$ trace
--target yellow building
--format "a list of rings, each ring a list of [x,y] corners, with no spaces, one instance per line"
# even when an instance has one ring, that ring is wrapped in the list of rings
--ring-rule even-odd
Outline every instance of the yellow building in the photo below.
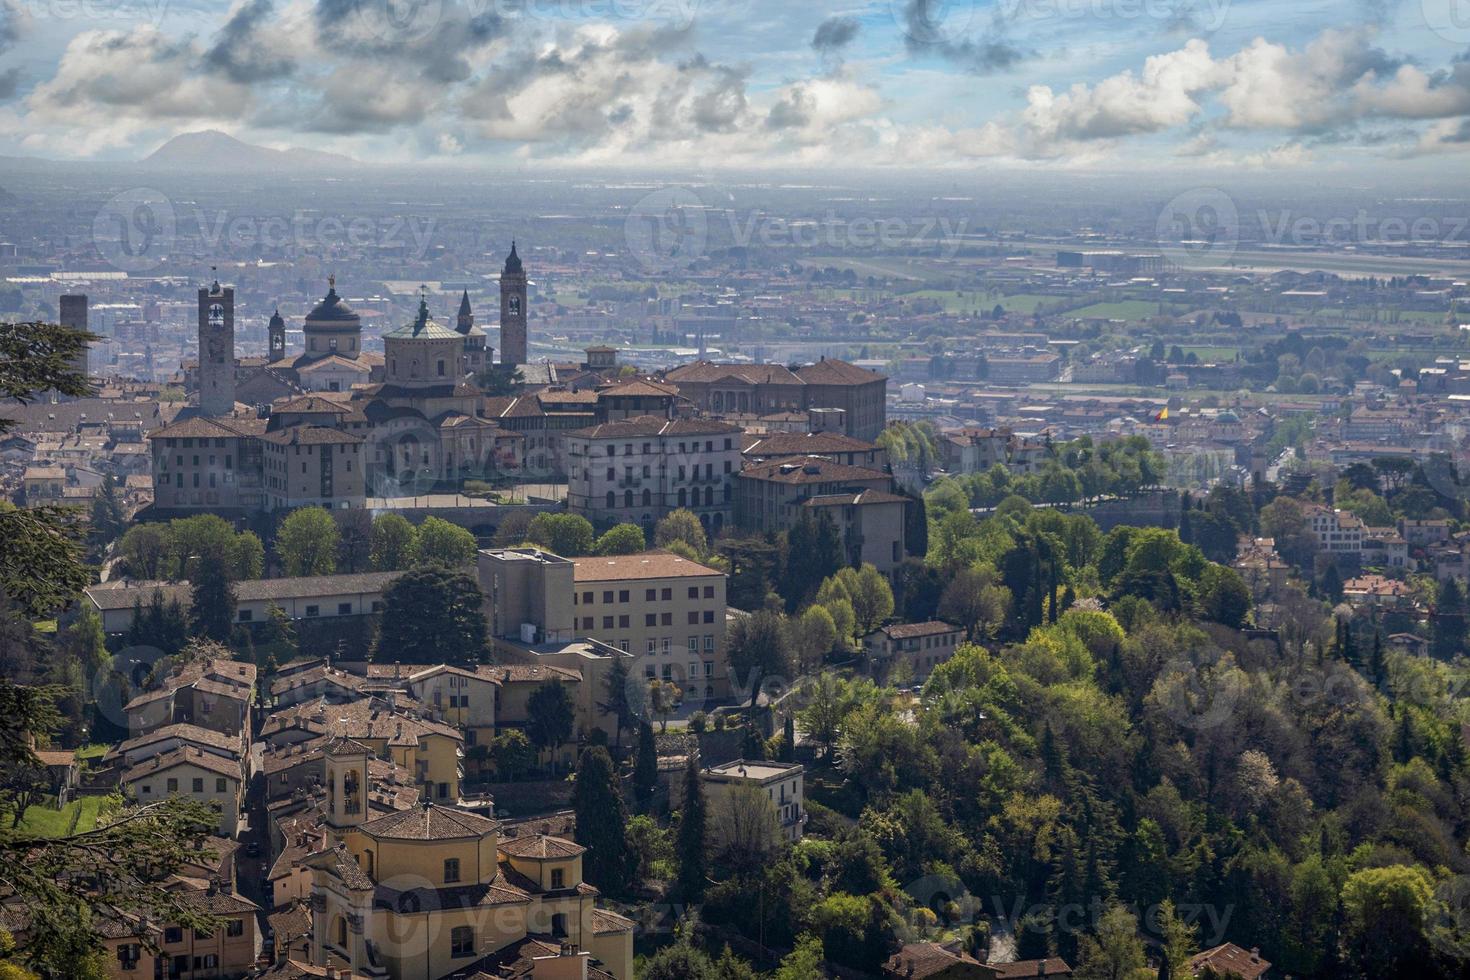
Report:
[[[435,980],[478,963],[531,938],[591,953],[617,980],[632,980],[632,922],[594,907],[598,889],[582,881],[582,847],[567,840],[537,835],[500,840],[498,823],[490,818],[427,801],[413,809],[364,820],[363,794],[370,752],[345,741],[334,746],[328,761],[327,821],[330,845],[306,858],[312,870],[313,963],[391,980]]]

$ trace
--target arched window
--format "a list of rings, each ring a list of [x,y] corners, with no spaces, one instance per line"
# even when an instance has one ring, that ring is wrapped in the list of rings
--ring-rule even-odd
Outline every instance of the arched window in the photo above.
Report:
[[[706,506],[711,506],[714,501],[714,492],[712,486],[706,486],[704,493],[704,502]]]
[[[634,498],[633,491],[630,489],[625,491],[624,498],[625,502],[625,506],[630,508],[634,506]]]
[[[645,507],[651,506],[651,490],[645,488],[642,493],[642,505]]]
[[[687,494],[686,489],[680,488],[678,492],[678,506],[682,508],[687,505]]]
[[[614,491],[609,490],[606,494],[606,506],[613,509],[616,505],[616,496]]]

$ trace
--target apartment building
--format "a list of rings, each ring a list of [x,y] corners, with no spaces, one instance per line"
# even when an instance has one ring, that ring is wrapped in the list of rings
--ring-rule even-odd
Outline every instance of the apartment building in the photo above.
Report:
[[[1318,504],[1310,504],[1303,507],[1308,529],[1316,539],[1318,551],[1357,558],[1362,551],[1365,529],[1363,522],[1352,513],[1344,510],[1331,508]]]
[[[675,419],[646,415],[602,423],[567,434],[569,479],[568,508],[602,527],[624,522],[640,525],[650,535],[656,522],[675,509],[685,508],[695,512],[708,533],[718,534],[731,519],[734,476],[741,468],[740,426],[711,419]]]
[[[261,472],[261,439],[267,424],[264,419],[233,417],[211,418],[194,417],[156,430],[148,435],[152,449],[154,498],[156,507],[162,510],[218,511],[223,510],[258,510],[264,506]]]
[[[492,635],[531,645],[572,642],[573,637],[588,637],[635,657],[634,674],[677,682],[689,698],[724,698],[730,690],[725,631],[726,574],[668,552],[651,551],[633,555],[566,559],[534,549],[488,549],[480,552],[479,573]]]
[[[937,620],[919,623],[892,624],[873,631],[863,638],[865,650],[874,663],[886,673],[891,672],[895,666],[902,664],[913,682],[922,683],[934,668],[948,660],[964,641],[964,631],[962,627],[943,621]]]

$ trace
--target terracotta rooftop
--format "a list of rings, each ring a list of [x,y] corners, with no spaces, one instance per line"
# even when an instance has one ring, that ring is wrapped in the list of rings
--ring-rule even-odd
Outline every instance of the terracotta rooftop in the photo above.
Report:
[[[497,821],[466,811],[458,810],[430,803],[413,809],[387,815],[365,822],[360,828],[363,833],[381,839],[416,840],[445,840],[481,837],[496,830]]]
[[[616,556],[592,556],[573,558],[575,583],[588,583],[682,577],[699,577],[724,576],[722,572],[674,554],[662,551],[650,551],[639,554]]]

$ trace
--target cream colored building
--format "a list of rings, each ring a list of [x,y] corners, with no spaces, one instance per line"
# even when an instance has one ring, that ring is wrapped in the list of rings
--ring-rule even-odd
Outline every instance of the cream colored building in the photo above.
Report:
[[[243,795],[243,775],[240,760],[227,758],[189,746],[181,747],[148,759],[128,768],[121,778],[121,787],[133,802],[144,804],[174,797],[183,797],[219,807],[219,833],[232,839],[238,827]]]
[[[700,775],[706,796],[711,828],[715,837],[719,839],[723,814],[731,807],[731,799],[739,787],[752,787],[767,797],[774,808],[777,822],[784,839],[793,842],[800,840],[806,819],[803,803],[804,766],[796,763],[764,762],[749,762],[742,759],[701,770]]]
[[[591,952],[617,980],[632,980],[632,925],[609,931],[607,914],[594,908],[598,890],[582,881],[582,847],[569,841],[540,835],[501,840],[497,821],[473,813],[430,803],[405,811],[365,820],[362,796],[370,753],[365,747],[342,743],[329,759],[327,818],[330,845],[305,859],[312,870],[313,963],[394,980],[435,980],[474,965],[533,937]]]
[[[634,657],[633,675],[676,682],[689,699],[726,698],[730,683],[725,634],[726,574],[674,554],[656,550],[633,555],[566,559],[535,549],[488,549],[480,552],[479,571],[492,636],[512,639],[529,646],[589,637]]]

